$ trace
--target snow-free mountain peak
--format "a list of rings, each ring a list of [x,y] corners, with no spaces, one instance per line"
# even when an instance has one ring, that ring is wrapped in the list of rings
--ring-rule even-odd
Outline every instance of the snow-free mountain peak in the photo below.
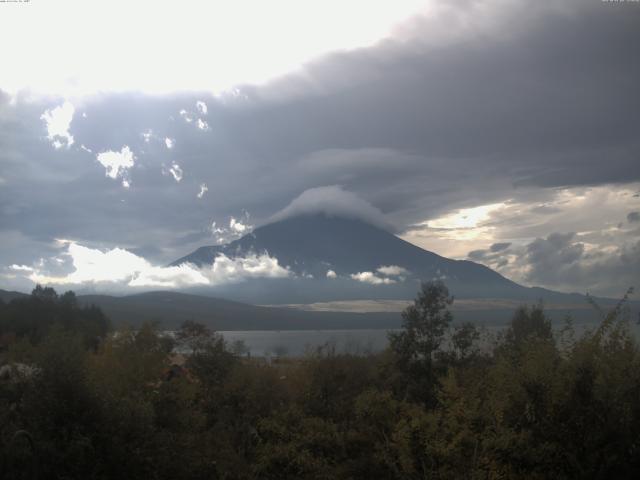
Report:
[[[512,297],[527,290],[485,266],[470,261],[449,259],[418,247],[377,226],[358,219],[320,213],[297,215],[259,227],[249,234],[225,245],[205,246],[175,261],[173,265],[190,263],[202,268],[212,266],[219,255],[235,258],[266,253],[292,272],[288,282],[297,282],[297,290],[303,289],[302,281],[314,280],[323,284],[322,290],[335,290],[336,298],[358,298],[371,297],[412,298],[420,281],[439,279],[445,281],[454,295],[468,297]],[[260,279],[261,283],[278,282],[282,280]],[[327,299],[327,291],[321,296]]]

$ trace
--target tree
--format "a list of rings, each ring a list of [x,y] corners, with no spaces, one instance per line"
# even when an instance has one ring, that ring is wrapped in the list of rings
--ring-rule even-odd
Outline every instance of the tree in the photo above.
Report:
[[[448,308],[454,302],[445,284],[441,281],[422,283],[420,292],[412,305],[406,308],[402,314],[403,320],[403,330],[399,332],[393,332],[389,334],[390,347],[395,356],[397,367],[408,378],[404,379],[409,382],[406,386],[407,392],[416,395],[427,404],[435,404],[435,386],[437,381],[434,369],[434,355],[439,349],[452,320],[452,315]]]
[[[53,302],[57,300],[58,296],[56,292],[53,288],[49,287],[42,287],[39,283],[32,291],[31,296],[36,299],[38,299],[47,302]]]
[[[250,349],[249,347],[244,340],[236,340],[232,343],[230,348],[231,352],[240,357],[241,356],[246,355],[250,355]]]
[[[474,350],[474,344],[480,339],[480,331],[472,322],[466,322],[454,328],[455,330],[451,338],[451,342],[454,350],[456,359],[463,362],[477,354],[477,346]]]
[[[95,349],[105,337],[110,328],[110,321],[99,308],[93,305],[89,306],[80,306],[74,293],[70,290],[59,297],[53,288],[48,287],[44,288],[38,285],[28,297],[15,299],[3,308],[0,317],[0,334],[10,334],[18,338],[26,338],[34,344],[41,342],[51,328],[56,325],[67,331],[81,335],[86,345]]]
[[[226,349],[226,344],[222,335],[212,332],[206,325],[190,320],[183,322],[176,335],[179,347],[187,350],[190,355],[186,364],[200,380],[206,395],[215,403],[219,392],[232,369],[237,364],[237,356]]]
[[[180,347],[189,351],[189,353],[195,354],[199,353],[216,340],[216,335],[204,324],[191,320],[184,320],[176,333],[176,339]]]
[[[531,306],[519,306],[513,316],[510,325],[506,332],[505,337],[507,345],[516,348],[520,348],[527,340],[536,339],[544,341],[549,341],[553,340],[553,332],[550,320],[545,313],[542,303]]]

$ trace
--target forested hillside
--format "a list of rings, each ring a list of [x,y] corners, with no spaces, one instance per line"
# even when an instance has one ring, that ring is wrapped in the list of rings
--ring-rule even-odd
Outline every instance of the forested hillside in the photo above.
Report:
[[[472,323],[457,324],[449,311],[452,301],[443,283],[424,283],[413,305],[403,312],[403,329],[391,335],[388,350],[376,355],[339,354],[329,344],[302,358],[280,358],[271,363],[247,356],[241,344],[227,345],[221,337],[201,324],[186,321],[174,339],[163,336],[151,323],[134,330],[109,331],[109,323],[99,309],[77,306],[72,292],[59,296],[51,289],[36,289],[30,297],[0,304],[0,455],[2,478],[143,478],[297,479],[636,478],[640,472],[640,350],[630,331],[623,301],[610,312],[602,312],[601,325],[577,337],[569,319],[561,332],[554,331],[541,305],[519,307],[504,333],[489,343]]]

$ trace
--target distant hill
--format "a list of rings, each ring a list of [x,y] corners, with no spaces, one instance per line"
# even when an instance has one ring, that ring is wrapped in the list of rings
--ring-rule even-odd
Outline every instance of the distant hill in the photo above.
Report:
[[[176,292],[157,291],[121,297],[105,295],[80,295],[77,300],[83,305],[98,305],[117,327],[125,325],[136,327],[146,321],[158,321],[161,328],[170,329],[176,328],[185,320],[194,320],[207,325],[214,330],[302,330],[383,329],[398,328],[401,324],[401,311],[408,302],[374,302],[362,300],[353,302],[335,302],[331,304],[293,305],[288,307],[258,306],[222,299]],[[470,321],[478,324],[493,325],[505,325],[510,319],[520,302],[493,299],[459,300],[452,305],[455,322]],[[559,322],[569,313],[577,323],[598,321],[597,313],[585,303],[571,304],[548,304],[545,310],[554,321]],[[0,290],[0,298],[9,300],[27,298],[27,294]],[[640,302],[631,302],[630,306],[633,318],[637,317],[640,310]],[[365,309],[368,313],[357,313]]]
[[[194,320],[205,324],[216,330],[323,330],[356,329],[382,329],[399,328],[401,324],[401,306],[395,311],[371,311],[367,313],[357,313],[353,311],[325,311],[301,308],[283,308],[268,306],[258,306],[215,298],[175,292],[158,291],[121,297],[101,295],[86,295],[78,297],[80,303],[98,305],[116,325],[128,324],[135,327],[145,321],[159,321],[164,329],[176,328],[184,320]],[[504,325],[509,321],[518,305],[518,302],[498,302],[494,300],[479,300],[471,302],[461,301],[452,305],[455,322],[469,321],[487,325]],[[598,321],[595,311],[584,304],[564,305],[548,305],[546,310],[550,317],[559,323],[567,314],[572,314],[577,323]],[[632,306],[636,316],[640,306],[636,303]]]
[[[27,297],[29,295],[24,293],[13,291],[0,290],[0,298],[3,302],[7,303],[14,299]]]
[[[401,323],[401,317],[399,312],[356,313],[352,312],[311,312],[293,308],[277,308],[257,306],[215,298],[168,291],[157,291],[125,296],[93,295],[78,295],[78,302],[82,305],[97,305],[109,317],[116,326],[129,325],[135,327],[146,321],[158,321],[162,328],[171,329],[176,328],[185,320],[192,320],[203,323],[216,330],[263,330],[358,329],[398,328]],[[15,299],[28,298],[29,294],[0,290],[0,298],[6,303]]]
[[[120,297],[101,295],[86,295],[78,297],[81,303],[98,305],[115,324],[138,325],[145,321],[159,321],[163,328],[176,328],[183,320],[194,320],[205,324],[216,330],[283,330],[388,328],[397,328],[401,322],[401,315],[397,312],[356,313],[348,312],[309,312],[296,309],[263,307],[209,297],[173,292],[160,291]]]
[[[421,281],[441,279],[446,283],[453,295],[459,298],[500,298],[533,301],[543,299],[548,302],[567,303],[584,302],[585,296],[577,294],[566,294],[539,288],[524,287],[508,279],[484,265],[465,260],[452,260],[415,246],[382,229],[359,220],[318,214],[289,218],[257,228],[252,233],[225,245],[203,247],[173,262],[172,265],[191,263],[200,267],[211,265],[220,253],[232,258],[267,252],[296,275],[295,279],[256,279],[237,285],[195,289],[195,293],[220,296],[252,303],[308,303],[352,299],[410,299],[414,297]],[[388,278],[394,283],[376,285],[361,282],[351,278],[352,273],[369,272],[381,276],[375,271],[382,266],[399,266],[408,272]],[[336,273],[336,279],[326,278],[329,269]]]

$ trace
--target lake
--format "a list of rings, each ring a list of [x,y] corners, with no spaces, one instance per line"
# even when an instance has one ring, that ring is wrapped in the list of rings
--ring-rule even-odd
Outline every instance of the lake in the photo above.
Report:
[[[387,334],[391,330],[379,329],[361,329],[359,330],[313,330],[251,331],[219,331],[230,346],[237,341],[243,341],[253,356],[300,356],[321,346],[328,344],[334,346],[336,352],[359,354],[381,352],[388,344]],[[478,325],[481,329],[481,343],[486,346],[490,345],[497,336],[506,327],[502,325]],[[575,335],[579,335],[587,329],[594,329],[597,323],[574,323]],[[631,322],[630,327],[636,338],[640,340],[640,325],[636,322]],[[562,324],[555,323],[554,328],[557,334],[561,330]]]
[[[253,356],[260,356],[275,355],[298,356],[303,355],[308,351],[326,344],[335,345],[336,352],[345,353],[363,354],[369,352],[379,352],[387,346],[387,330],[370,330],[293,330],[271,331],[218,331],[230,345],[237,341],[243,341]]]

